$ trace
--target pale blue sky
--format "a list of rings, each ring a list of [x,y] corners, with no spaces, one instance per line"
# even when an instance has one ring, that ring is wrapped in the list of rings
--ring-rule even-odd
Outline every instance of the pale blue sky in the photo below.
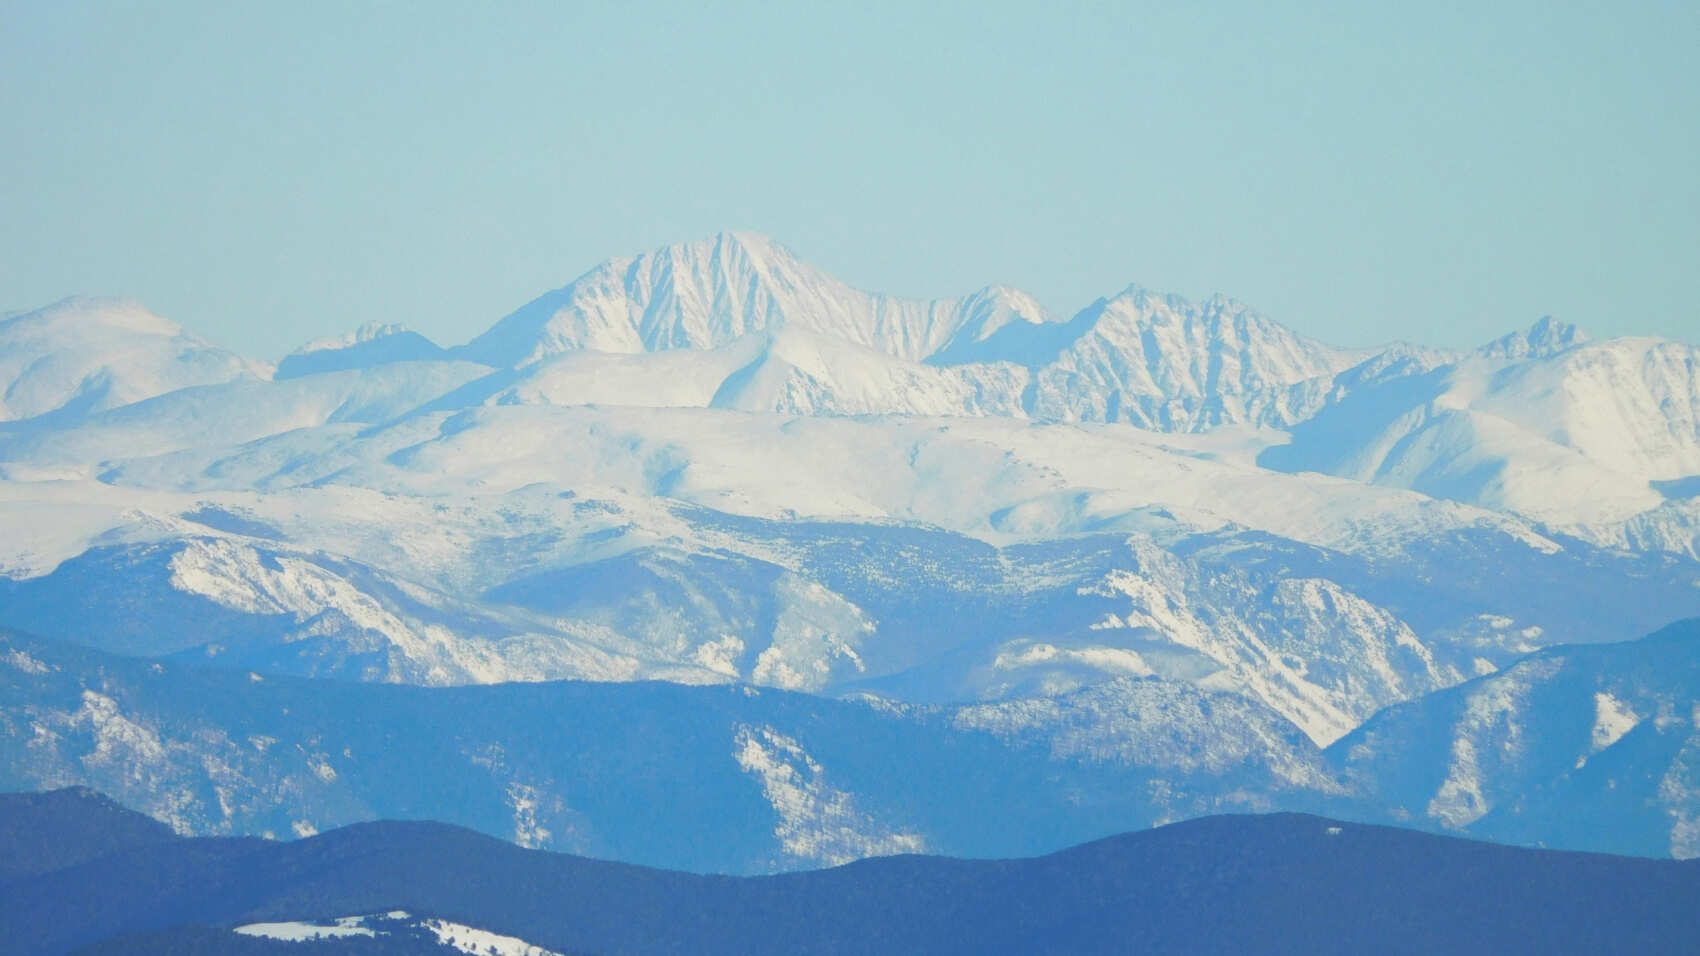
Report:
[[[1478,3],[1127,5],[819,5],[369,4],[350,14],[337,4],[4,4],[0,9],[0,309],[32,308],[73,293],[127,295],[219,342],[265,358],[372,319],[405,322],[448,345],[466,340],[514,307],[609,257],[735,228],[771,233],[803,257],[864,288],[914,296],[956,295],[995,281],[1021,286],[1064,314],[1132,282],[1197,297],[1221,290],[1304,332],[1345,345],[1396,339],[1469,346],[1551,312],[1600,334],[1658,334],[1700,342],[1700,68],[1700,4],[1688,3]]]

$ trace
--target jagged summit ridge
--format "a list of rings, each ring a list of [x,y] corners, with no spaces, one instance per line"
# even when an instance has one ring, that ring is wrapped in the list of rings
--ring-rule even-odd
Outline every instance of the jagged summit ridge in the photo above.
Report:
[[[1212,425],[1261,419],[1258,406],[1275,400],[1274,390],[1337,373],[1366,358],[1368,353],[1331,347],[1300,335],[1234,301],[1218,295],[1200,304],[1134,286],[1081,312],[1068,324],[1078,333],[1036,372],[1037,417],[1071,420],[1127,421],[1151,429],[1189,431]]]
[[[856,290],[758,233],[733,232],[607,262],[511,314],[467,345],[448,350],[403,327],[378,323],[286,356],[275,371],[214,348],[133,304],[78,299],[0,321],[0,419],[73,421],[121,408],[131,436],[189,414],[212,415],[253,439],[272,435],[274,427],[386,421],[495,405],[703,409],[805,416],[910,416],[1011,419],[1044,423],[1122,423],[1165,433],[1197,433],[1228,425],[1280,430],[1249,456],[1268,470],[1321,472],[1513,513],[1612,544],[1700,553],[1700,349],[1654,338],[1592,342],[1579,328],[1549,317],[1469,353],[1395,344],[1383,349],[1343,349],[1308,338],[1223,295],[1195,302],[1132,285],[1064,319],[1016,288],[993,285],[957,299],[903,299]],[[169,448],[175,452],[196,440],[185,432]]]
[[[1150,353],[1137,357],[1148,373],[1134,378],[1141,392],[1203,391],[1225,384],[1244,389],[1292,382],[1348,367],[1370,353],[1332,348],[1302,336],[1221,295],[1197,305],[1135,286],[1091,305],[1066,322],[1051,316],[1030,294],[995,284],[963,297],[926,300],[905,299],[860,291],[802,260],[771,238],[748,232],[726,232],[707,240],[670,246],[634,257],[613,259],[519,309],[458,350],[462,356],[497,367],[521,367],[569,350],[625,353],[721,348],[747,335],[790,327],[828,336],[899,359],[943,366],[1008,362],[1036,369],[1051,364],[1088,336],[1129,341]]]
[[[812,414],[890,414],[1002,415],[1049,420],[1123,421],[1166,430],[1192,430],[1226,422],[1255,421],[1286,425],[1291,419],[1275,391],[1348,368],[1372,353],[1334,348],[1308,339],[1222,296],[1197,304],[1133,286],[1061,322],[1020,289],[994,285],[955,299],[911,300],[861,292],[803,261],[772,239],[749,233],[727,234],[607,262],[508,316],[454,354],[495,367],[527,369],[567,354],[653,355],[680,350],[723,354],[758,336],[771,345],[790,333],[813,341],[807,351],[818,360],[774,371],[772,348],[713,391],[718,406]],[[607,394],[599,383],[585,382],[584,391]]]
[[[340,336],[316,339],[305,344],[279,362],[276,375],[279,380],[325,372],[365,369],[400,362],[443,360],[450,354],[421,334],[401,324],[370,321],[361,326],[357,331]]]
[[[411,333],[415,331],[400,323],[389,323],[373,320],[365,323],[353,332],[338,336],[322,337],[308,341],[290,354],[296,356],[310,354],[316,352],[342,350],[386,338]]]
[[[1573,347],[1593,341],[1587,333],[1574,324],[1560,321],[1550,316],[1543,316],[1527,329],[1511,333],[1480,348],[1476,353],[1488,359],[1517,360],[1550,357]]]
[[[995,286],[960,299],[910,300],[862,292],[804,262],[773,240],[753,233],[727,232],[703,241],[670,246],[632,258],[612,259],[511,314],[460,350],[465,357],[497,367],[520,367],[564,351],[589,350],[621,353],[722,347],[749,333],[796,325],[905,360],[918,361],[951,345],[960,335],[981,339],[1009,321],[1047,322],[1030,295]]]

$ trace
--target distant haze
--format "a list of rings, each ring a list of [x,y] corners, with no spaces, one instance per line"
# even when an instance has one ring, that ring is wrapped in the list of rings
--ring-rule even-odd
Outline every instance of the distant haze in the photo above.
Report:
[[[1700,4],[1644,2],[1579,9],[1515,1],[1484,12],[1473,5],[1245,5],[1053,10],[1018,4],[883,5],[831,12],[740,4],[638,8],[596,4],[408,5],[0,4],[0,310],[29,310],[72,294],[125,295],[227,347],[265,359],[372,321],[405,323],[447,346],[464,342],[519,305],[610,258],[736,228],[762,231],[855,287],[909,297],[959,296],[993,282],[1019,287],[1062,316],[1134,283],[1198,298],[1224,291],[1305,334],[1348,347],[1399,339],[1468,347],[1552,313],[1601,337],[1635,334],[1699,341],[1700,91],[1690,56],[1700,45]]]

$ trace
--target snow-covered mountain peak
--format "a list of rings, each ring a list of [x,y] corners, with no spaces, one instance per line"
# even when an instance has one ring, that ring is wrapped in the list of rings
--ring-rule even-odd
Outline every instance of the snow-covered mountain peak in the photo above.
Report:
[[[1032,296],[1024,291],[1007,285],[993,283],[961,299],[963,309],[973,315],[985,317],[987,321],[976,325],[974,329],[965,328],[958,338],[965,337],[971,330],[980,340],[1006,324],[1017,322],[1032,325],[1054,324],[1063,321],[1049,312]]]
[[[448,353],[421,334],[399,323],[366,322],[355,332],[310,341],[279,362],[276,377],[281,380],[319,373],[371,368],[398,362],[439,360],[448,357]]]
[[[355,331],[341,335],[317,338],[310,341],[297,348],[291,355],[304,355],[316,352],[340,350],[388,337],[407,334],[413,331],[405,325],[398,323],[385,323],[373,320],[365,323]]]
[[[281,361],[275,371],[213,348],[132,302],[80,298],[0,321],[0,421],[63,412],[72,419],[191,386],[270,377],[289,388],[241,407],[248,421],[296,427],[333,421],[373,423],[483,405],[707,409],[788,415],[988,417],[1045,422],[1117,422],[1174,434],[1245,424],[1290,431],[1293,440],[1259,453],[1266,468],[1323,472],[1504,510],[1593,536],[1643,514],[1650,528],[1634,533],[1687,553],[1699,542],[1695,477],[1700,469],[1700,349],[1662,340],[1622,339],[1593,343],[1575,326],[1548,318],[1467,354],[1396,343],[1384,349],[1341,349],[1304,336],[1223,294],[1194,301],[1134,284],[1073,314],[1053,314],[1019,289],[994,284],[957,298],[905,299],[857,290],[758,232],[724,233],[605,262],[508,316],[466,346],[447,351],[403,326],[373,321],[354,333],[310,343]],[[243,384],[226,395],[196,394],[126,413],[133,420],[205,409],[254,390]],[[378,372],[357,382],[348,372]]]
[[[785,260],[798,261],[795,255],[785,246],[772,237],[763,233],[747,230],[723,230],[710,238],[685,245],[709,246],[722,251],[722,255],[735,250],[754,261],[775,260]]]
[[[1700,475],[1700,348],[1660,339],[1624,338],[1593,342],[1573,326],[1545,318],[1528,329],[1500,339],[1450,364],[1377,377],[1294,427],[1291,444],[1267,450],[1259,459],[1264,466],[1293,471],[1320,471],[1511,512],[1575,533],[1594,534],[1643,514],[1684,551],[1693,548],[1692,522],[1679,507],[1655,514],[1670,492],[1685,498],[1690,476]]]
[[[668,246],[641,255],[607,260],[564,286],[529,302],[459,350],[466,357],[498,367],[520,367],[568,350],[633,353],[680,347],[711,348],[724,345],[750,331],[765,327],[773,316],[768,283],[791,287],[814,284],[818,277],[790,274],[796,260],[770,240],[753,234],[725,232],[705,240]]]
[[[90,296],[71,296],[38,309],[9,313],[0,322],[0,343],[9,348],[28,346],[44,349],[76,343],[93,343],[103,336],[111,338],[116,346],[128,348],[143,340],[173,341],[196,347],[214,348],[211,344],[179,324],[155,313],[136,300],[126,297]],[[250,363],[262,369],[264,363]]]
[[[1241,302],[1218,292],[1200,302],[1133,283],[1112,297],[1101,299],[1077,315],[1075,322],[1097,326],[1116,325],[1144,336],[1155,335],[1157,339],[1146,343],[1187,351],[1198,348],[1228,348],[1240,350],[1275,350],[1296,356],[1307,355],[1315,361],[1302,362],[1306,367],[1277,375],[1282,382],[1301,380],[1345,368],[1372,354],[1372,350],[1339,349],[1304,336],[1258,312]]]
[[[1544,316],[1526,329],[1508,334],[1478,349],[1477,354],[1490,359],[1517,360],[1548,357],[1590,341],[1590,337],[1576,325]]]
[[[1458,351],[1401,341],[1395,342],[1376,352],[1362,362],[1337,376],[1333,384],[1342,392],[1376,382],[1423,374],[1438,368],[1456,363],[1464,356]]]
[[[1080,339],[1066,350],[1078,360],[1091,358],[1094,364],[1127,366],[1122,383],[1141,395],[1199,395],[1243,392],[1272,386],[1287,385],[1342,371],[1367,357],[1369,353],[1332,347],[1300,335],[1231,299],[1218,295],[1200,303],[1134,286],[1080,314],[1072,324],[1082,324]]]
[[[69,298],[36,311],[10,316],[0,324],[0,420],[26,419],[54,412],[77,414],[113,408],[189,386],[227,382],[240,378],[270,378],[270,368],[212,345],[128,299]]]
[[[839,284],[834,278],[800,259],[787,248],[767,235],[745,231],[723,231],[709,238],[666,246],[635,257],[615,259],[586,275],[593,275],[602,269],[628,272],[637,276],[650,286],[671,286],[708,284],[718,279],[731,283],[759,278],[779,285],[796,287],[820,283]]]
[[[1009,286],[990,285],[962,299],[958,307],[962,315],[956,331],[944,345],[923,358],[930,364],[943,366],[1005,361],[1028,365],[1035,351],[1031,346],[1032,341],[1057,336],[1063,321],[1050,313],[1029,294]]]
[[[16,335],[26,328],[39,337],[76,327],[96,326],[142,334],[169,337],[187,335],[186,331],[177,324],[153,313],[132,299],[117,297],[71,296],[37,310],[9,315],[0,325],[10,335]]]
[[[629,354],[677,349],[715,349],[765,329],[796,326],[909,361],[921,361],[961,343],[982,340],[1010,321],[1043,322],[1046,314],[1029,296],[997,286],[957,299],[913,300],[862,292],[800,259],[774,240],[755,233],[727,232],[708,239],[666,247],[634,257],[611,260],[517,310],[458,351],[463,357],[499,367],[520,367],[566,351],[597,351]]]
[[[501,368],[520,368],[569,351],[626,354],[723,350],[758,333],[791,328],[851,346],[852,353],[829,347],[834,362],[772,365],[716,398],[743,407],[760,395],[759,407],[826,413],[900,411],[936,414],[1013,414],[1044,419],[1126,421],[1169,431],[1267,415],[1238,400],[1217,408],[1213,396],[1258,394],[1257,409],[1279,402],[1265,393],[1340,372],[1373,353],[1337,348],[1304,338],[1222,294],[1199,303],[1133,285],[1063,321],[1022,291],[996,284],[957,299],[913,300],[863,292],[804,262],[766,235],[734,232],[608,262],[518,310],[456,353],[462,357]],[[951,371],[943,378],[920,370],[849,358],[855,349]],[[862,383],[853,401],[838,392],[851,378]],[[919,404],[906,396],[917,388],[934,396]]]

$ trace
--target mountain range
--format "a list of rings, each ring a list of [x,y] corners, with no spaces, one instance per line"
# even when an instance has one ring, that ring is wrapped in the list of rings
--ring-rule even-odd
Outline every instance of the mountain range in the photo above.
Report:
[[[1341,349],[1309,339],[1222,296],[1198,303],[1131,287],[1064,318],[1008,286],[927,302],[859,292],[758,235],[731,233],[604,264],[448,348],[384,319],[268,364],[223,351],[133,303],[77,299],[0,319],[0,689],[0,782],[19,790],[94,785],[190,834],[301,833],[383,816],[428,816],[533,845],[666,866],[754,873],[916,850],[972,855],[1038,853],[1136,827],[1233,809],[1296,810],[1566,847],[1655,855],[1700,856],[1700,788],[1687,772],[1700,693],[1686,660],[1700,597],[1700,348],[1651,338],[1599,341],[1550,318],[1465,353],[1414,346]],[[660,828],[633,807],[663,805],[658,780],[712,794],[726,822],[713,840]],[[901,754],[926,780],[904,784],[879,769]]]
[[[288,842],[233,838],[173,839],[148,818],[124,812],[91,791],[65,790],[40,795],[0,796],[0,834],[18,873],[0,884],[0,928],[13,952],[156,953],[472,953],[537,956],[574,952],[1243,952],[1348,953],[1364,952],[1541,953],[1557,951],[1684,952],[1700,930],[1700,864],[1513,848],[1294,814],[1212,817],[1097,841],[1038,858],[979,861],[908,855],[777,877],[700,876],[523,849],[458,828],[429,822],[375,822]],[[92,836],[106,843],[68,856],[60,843]]]

